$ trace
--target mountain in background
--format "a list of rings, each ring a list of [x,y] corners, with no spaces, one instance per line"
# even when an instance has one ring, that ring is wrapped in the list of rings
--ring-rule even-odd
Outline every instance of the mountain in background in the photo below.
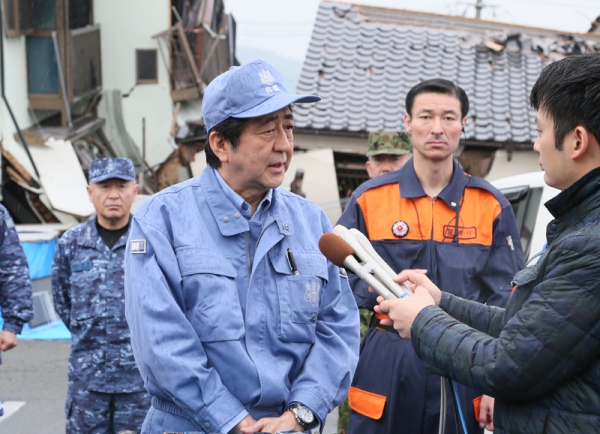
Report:
[[[282,74],[290,92],[295,92],[296,86],[300,76],[303,62],[273,53],[262,49],[240,46],[236,46],[236,56],[241,65],[253,60],[260,59],[268,62],[274,65]]]

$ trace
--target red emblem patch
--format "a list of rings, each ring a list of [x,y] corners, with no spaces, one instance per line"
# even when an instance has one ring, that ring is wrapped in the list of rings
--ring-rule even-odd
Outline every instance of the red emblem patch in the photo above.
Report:
[[[409,228],[408,224],[404,221],[400,220],[400,221],[395,222],[392,227],[392,231],[395,236],[399,238],[402,238],[406,236],[409,230]]]

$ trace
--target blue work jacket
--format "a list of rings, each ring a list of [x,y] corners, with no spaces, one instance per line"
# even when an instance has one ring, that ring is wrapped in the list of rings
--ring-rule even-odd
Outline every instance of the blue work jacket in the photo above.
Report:
[[[129,330],[125,319],[124,282],[124,258],[127,233],[123,235],[110,250],[98,233],[95,216],[68,231],[59,240],[52,267],[52,292],[56,311],[72,334],[72,342],[69,363],[69,384],[76,382],[88,390],[106,393],[128,393],[144,390],[143,383],[136,366],[131,347]]]
[[[330,411],[344,399],[357,363],[359,342],[358,311],[346,278],[340,276],[340,270],[320,253],[318,243],[320,236],[332,228],[324,212],[311,202],[281,189],[272,190],[270,203],[262,213],[262,228],[251,262],[249,222],[243,215],[250,205],[240,200],[237,206],[226,193],[215,170],[208,166],[200,176],[162,191],[144,203],[133,219],[126,259],[126,314],[132,333],[133,350],[141,372],[153,400],[194,422],[198,429],[207,433],[227,433],[249,413],[255,419],[280,416],[288,402],[301,402],[310,408],[322,423]],[[287,258],[288,249],[292,250],[299,274],[293,273]]]

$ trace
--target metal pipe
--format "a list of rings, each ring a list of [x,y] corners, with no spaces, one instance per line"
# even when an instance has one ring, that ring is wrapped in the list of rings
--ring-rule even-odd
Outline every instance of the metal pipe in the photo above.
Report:
[[[57,69],[58,69],[61,86],[63,101],[64,106],[68,124],[69,127],[73,127],[71,116],[70,107],[69,102],[67,96],[66,84],[60,55],[59,48],[56,31],[52,31],[52,35],[57,63]]]

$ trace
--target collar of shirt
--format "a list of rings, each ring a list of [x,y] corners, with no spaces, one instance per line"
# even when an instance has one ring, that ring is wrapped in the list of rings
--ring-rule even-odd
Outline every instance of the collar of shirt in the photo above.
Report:
[[[270,206],[272,200],[273,190],[269,189],[263,199],[260,203],[256,212],[252,215],[252,206],[247,202],[228,185],[217,170],[213,168],[209,168],[213,171],[218,182],[225,195],[240,213],[242,215],[249,221],[254,221],[259,222],[263,221]]]
[[[470,176],[464,173],[455,158],[453,161],[453,171],[451,179],[448,185],[442,190],[438,196],[442,200],[450,207],[453,202],[459,204],[463,195],[465,187],[468,185]],[[426,196],[424,191],[414,169],[413,158],[407,162],[403,168],[398,171],[398,180],[401,191],[401,197],[406,198],[414,198]]]

